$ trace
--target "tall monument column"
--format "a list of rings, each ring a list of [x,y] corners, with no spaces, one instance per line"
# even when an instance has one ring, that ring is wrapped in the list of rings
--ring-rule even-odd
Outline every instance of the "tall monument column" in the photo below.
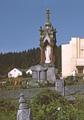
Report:
[[[43,64],[54,64],[56,59],[56,30],[53,26],[50,20],[50,10],[46,10],[46,21],[43,27],[40,27],[40,44],[41,54],[41,58],[40,63]]]
[[[54,74],[56,74],[55,70],[56,54],[56,30],[53,26],[50,20],[50,10],[46,10],[46,21],[44,25],[45,26],[40,27],[40,52],[41,50],[40,59],[40,64],[37,65],[32,67],[31,70],[32,68],[32,78],[36,80],[38,80],[38,82],[44,81],[48,81],[47,80],[53,83],[55,83],[56,79],[56,75]]]

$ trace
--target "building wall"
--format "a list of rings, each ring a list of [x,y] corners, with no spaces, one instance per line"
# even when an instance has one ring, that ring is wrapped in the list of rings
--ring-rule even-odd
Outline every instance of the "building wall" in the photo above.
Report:
[[[8,73],[8,78],[17,78],[18,76],[22,76],[22,72],[16,68],[15,68],[9,72]]]
[[[62,75],[63,77],[68,75],[69,76],[70,75],[71,67],[71,61],[70,63],[71,59],[71,57],[70,50],[71,52],[69,44],[65,44],[67,45],[62,45]]]
[[[66,77],[72,75],[72,73],[74,70],[78,71],[77,68],[79,67],[83,67],[84,70],[84,39],[76,38],[71,38],[70,42],[67,44],[63,44],[62,47],[62,77]]]

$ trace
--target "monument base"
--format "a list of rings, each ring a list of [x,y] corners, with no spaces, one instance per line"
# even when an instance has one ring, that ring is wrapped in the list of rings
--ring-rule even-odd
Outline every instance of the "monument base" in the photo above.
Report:
[[[42,65],[36,65],[31,68],[32,72],[32,77],[33,79],[39,81],[37,82],[44,81],[49,81],[51,83],[55,83],[56,79],[56,70],[54,65],[50,64],[46,64]]]
[[[32,66],[31,71],[32,69],[32,79],[38,81],[39,82],[47,80],[47,68],[39,64],[38,65]]]

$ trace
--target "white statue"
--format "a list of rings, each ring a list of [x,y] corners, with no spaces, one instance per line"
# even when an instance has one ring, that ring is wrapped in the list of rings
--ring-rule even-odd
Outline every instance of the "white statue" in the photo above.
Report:
[[[51,61],[50,57],[51,53],[51,47],[48,45],[47,44],[45,51],[45,63],[50,63]]]

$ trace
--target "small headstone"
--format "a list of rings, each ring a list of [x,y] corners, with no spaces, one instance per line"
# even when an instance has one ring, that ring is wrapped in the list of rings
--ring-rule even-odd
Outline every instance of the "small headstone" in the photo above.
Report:
[[[26,102],[24,98],[24,94],[21,93],[20,95],[19,104],[19,108],[17,114],[17,120],[30,120],[30,109],[27,108]]]
[[[64,96],[65,91],[64,88],[64,80],[56,80],[55,83],[55,90],[60,93],[60,94]]]

